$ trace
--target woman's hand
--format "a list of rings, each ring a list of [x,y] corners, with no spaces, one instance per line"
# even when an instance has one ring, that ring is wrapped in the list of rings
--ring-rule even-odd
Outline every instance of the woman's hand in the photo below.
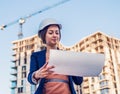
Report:
[[[48,63],[46,63],[42,66],[44,67],[42,67],[38,70],[35,72],[34,77],[36,80],[47,77],[47,76],[52,73],[54,72],[50,70],[54,68],[54,66],[48,66],[47,67]]]

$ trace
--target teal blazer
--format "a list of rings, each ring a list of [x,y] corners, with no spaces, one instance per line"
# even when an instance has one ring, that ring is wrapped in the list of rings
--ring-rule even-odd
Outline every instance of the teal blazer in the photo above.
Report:
[[[35,84],[32,80],[32,76],[33,72],[34,72],[40,68],[45,64],[46,56],[46,50],[41,50],[43,51],[40,51],[32,53],[30,60],[30,71],[28,75],[28,80],[31,84]],[[80,85],[83,81],[83,77],[72,76],[68,76],[69,80],[69,84],[71,92],[71,94],[76,94],[73,84],[73,81],[76,85]],[[42,78],[39,84],[37,89],[34,94],[42,94],[43,87],[45,82],[45,81],[44,77],[43,80]]]

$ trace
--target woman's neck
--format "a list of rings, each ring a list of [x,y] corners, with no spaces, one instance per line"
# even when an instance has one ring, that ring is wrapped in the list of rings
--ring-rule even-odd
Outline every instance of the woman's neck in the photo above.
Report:
[[[47,50],[47,53],[49,53],[50,49],[57,49],[57,46],[52,47],[50,46],[46,46]]]

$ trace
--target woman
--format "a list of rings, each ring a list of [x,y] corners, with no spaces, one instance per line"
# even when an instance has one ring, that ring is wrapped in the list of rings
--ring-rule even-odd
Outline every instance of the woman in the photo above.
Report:
[[[80,85],[82,83],[83,79],[83,77],[70,76],[64,75],[56,74],[52,71],[50,70],[54,68],[54,66],[48,66],[49,60],[49,53],[50,49],[60,49],[57,47],[57,43],[60,41],[61,35],[61,31],[60,33],[61,28],[61,24],[59,24],[56,20],[52,19],[46,19],[42,21],[39,28],[38,35],[46,45],[46,49],[44,50],[32,53],[31,58],[30,67],[30,71],[28,75],[28,80],[31,84],[35,84],[39,83],[39,85],[35,93],[36,94],[76,94],[75,90],[74,89],[73,82],[78,85]]]

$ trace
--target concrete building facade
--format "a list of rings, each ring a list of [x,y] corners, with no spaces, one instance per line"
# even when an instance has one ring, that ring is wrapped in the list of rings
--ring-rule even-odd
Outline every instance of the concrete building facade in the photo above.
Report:
[[[70,47],[63,46],[60,42],[58,45],[58,47],[64,50],[70,50],[78,52],[85,52],[100,53],[105,54],[105,64],[102,71],[98,77],[84,77],[84,80],[81,86],[80,85],[76,86],[75,84],[75,87],[77,94],[120,94],[120,40],[116,38],[109,36],[101,32],[97,32],[84,38],[74,45]],[[13,59],[11,65],[11,71],[12,69],[11,75],[12,79],[11,80],[11,94],[33,94],[34,90],[35,92],[36,86],[34,85],[30,85],[27,81],[27,75],[29,71],[30,59],[31,53],[39,50],[43,49],[45,45],[42,42],[37,35],[34,35],[34,36],[18,40],[12,42],[13,46]]]

